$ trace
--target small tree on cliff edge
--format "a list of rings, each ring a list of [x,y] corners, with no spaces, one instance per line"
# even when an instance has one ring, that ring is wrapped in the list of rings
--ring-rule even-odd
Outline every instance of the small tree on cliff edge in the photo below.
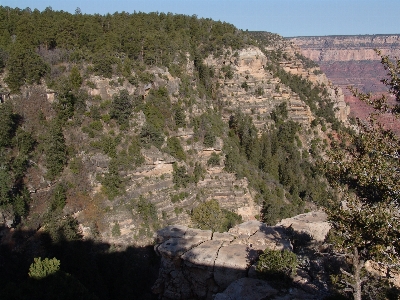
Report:
[[[342,271],[343,275],[341,281],[353,295],[355,300],[361,300],[363,282],[362,269],[367,260],[372,260],[378,263],[383,268],[394,268],[399,267],[400,241],[400,145],[398,137],[391,131],[384,128],[378,121],[378,115],[388,112],[398,118],[400,111],[399,104],[389,105],[387,97],[373,98],[371,94],[362,94],[356,90],[352,90],[354,95],[374,108],[375,112],[365,121],[358,120],[359,134],[355,136],[345,135],[341,136],[343,148],[335,145],[331,149],[329,159],[325,166],[328,178],[332,184],[336,186],[340,192],[341,198],[339,202],[333,202],[331,207],[327,211],[333,230],[333,239],[335,246],[349,257],[351,262],[351,272]],[[393,62],[386,56],[381,56],[383,66],[388,72],[388,78],[381,81],[389,87],[389,91],[400,102],[400,61]]]

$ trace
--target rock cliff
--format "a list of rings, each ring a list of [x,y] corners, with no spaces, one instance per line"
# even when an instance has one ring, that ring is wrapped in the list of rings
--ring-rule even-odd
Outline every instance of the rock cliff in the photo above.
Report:
[[[345,88],[349,85],[353,85],[360,89],[367,92],[381,92],[387,89],[379,82],[385,75],[385,71],[380,65],[380,57],[376,54],[375,49],[379,49],[383,55],[387,55],[391,57],[398,57],[400,54],[400,35],[366,35],[364,36],[336,36],[314,37],[301,37],[291,38],[290,41],[300,47],[302,54],[311,59],[319,64],[321,69],[333,83]]]
[[[158,218],[163,220],[166,224],[183,225],[191,224],[190,211],[203,201],[216,199],[221,207],[239,214],[244,221],[253,220],[255,215],[259,214],[260,208],[254,199],[254,192],[250,188],[247,178],[237,179],[235,175],[224,170],[224,158],[218,166],[207,166],[207,162],[213,152],[223,156],[223,141],[219,137],[211,148],[205,147],[201,141],[193,142],[194,132],[192,128],[181,128],[171,135],[179,138],[185,151],[197,153],[193,160],[206,167],[206,172],[196,186],[189,189],[174,190],[172,163],[176,162],[176,159],[152,146],[141,150],[145,163],[134,171],[124,174],[127,181],[126,195],[106,204],[111,208],[104,222],[103,238],[115,243],[126,244],[132,243],[141,244],[151,243],[151,232],[146,231],[147,238],[138,238],[143,232],[143,228],[136,223],[137,214],[126,199],[138,199],[143,196],[156,207]],[[271,123],[270,113],[275,107],[283,102],[287,103],[289,118],[302,124],[307,129],[314,117],[307,104],[300,97],[265,68],[269,60],[259,48],[251,46],[225,56],[215,57],[211,55],[205,59],[204,64],[214,67],[216,73],[220,75],[218,80],[219,90],[217,97],[224,105],[222,116],[227,123],[232,112],[238,109],[251,116],[256,127],[261,130],[269,127]],[[117,76],[109,80],[93,75],[90,79],[94,87],[87,90],[91,95],[109,99],[121,89],[126,89],[136,95],[146,95],[146,89],[150,90],[166,85],[173,101],[179,101],[175,94],[179,91],[180,80],[172,77],[168,70],[153,67],[149,71],[155,78],[150,86],[140,85],[136,87],[126,82],[121,86],[116,86],[109,83],[118,82]],[[343,93],[330,84],[326,76],[304,66],[295,56],[297,49],[288,43],[281,44],[289,59],[282,60],[279,65],[286,71],[306,78],[315,84],[323,84],[327,87],[328,95],[338,109],[336,116],[345,123],[350,110],[344,101]],[[90,155],[83,153],[82,160],[88,165],[87,170],[93,170],[93,174],[89,174],[93,188],[92,194],[96,196],[102,187],[96,179],[97,174],[107,173],[109,161],[105,155]],[[142,111],[134,114],[135,130],[139,131],[146,119]],[[201,115],[204,111],[202,100],[193,107],[190,117]],[[111,236],[111,228],[118,222],[121,229],[121,236]],[[232,72],[232,78],[225,78],[223,70],[224,66],[229,66]],[[188,74],[193,73],[193,62],[188,61],[186,68]],[[172,197],[181,193],[186,196],[178,202],[172,200]],[[85,211],[76,214],[80,222],[85,222]],[[193,171],[188,163],[186,169]],[[243,83],[248,84],[246,89],[242,87]]]
[[[400,35],[366,35],[364,36],[334,36],[312,37],[300,37],[290,38],[290,41],[299,47],[303,55],[318,63],[321,69],[332,82],[343,90],[346,102],[350,107],[352,116],[361,118],[365,118],[372,110],[363,103],[353,97],[348,89],[350,85],[365,93],[381,94],[387,92],[386,86],[382,84],[381,79],[385,78],[386,72],[380,63],[380,58],[374,50],[379,49],[383,55],[387,55],[392,58],[400,56]],[[400,134],[400,123],[388,117],[384,117],[383,122],[387,126]]]
[[[288,235],[288,227],[299,234],[311,234],[323,242],[329,228],[325,214],[320,212],[312,212],[298,216],[296,219],[287,219],[277,226],[269,226],[257,221],[249,221],[236,226],[225,233],[221,233],[204,230],[192,229],[185,226],[169,226],[157,232],[155,250],[161,257],[161,266],[158,279],[153,287],[153,292],[159,295],[160,299],[213,299],[264,299],[265,295],[277,296],[273,299],[321,299],[326,292],[316,278],[312,279],[308,276],[306,271],[299,269],[294,279],[294,285],[290,293],[282,295],[282,291],[276,288],[271,287],[268,282],[257,279],[255,264],[259,256],[266,248],[276,250],[294,250]]]
[[[77,155],[70,163],[81,172],[76,175],[77,169],[66,167],[63,177],[80,191],[69,196],[64,213],[73,215],[78,221],[85,238],[91,238],[97,230],[103,241],[124,245],[134,244],[145,245],[152,242],[153,227],[171,224],[182,225],[191,224],[190,213],[200,203],[215,198],[222,208],[240,215],[244,221],[252,220],[261,212],[260,202],[255,199],[256,192],[251,187],[247,178],[237,178],[235,174],[226,172],[223,136],[226,132],[218,135],[212,147],[205,147],[201,137],[196,136],[192,121],[211,109],[220,110],[223,123],[227,123],[232,113],[238,110],[251,116],[259,135],[274,124],[270,114],[278,104],[287,103],[288,118],[301,124],[304,133],[310,129],[315,116],[308,105],[288,86],[281,82],[278,76],[267,68],[267,64],[273,62],[282,70],[309,80],[314,86],[326,88],[327,95],[337,109],[336,116],[345,123],[349,112],[340,89],[335,88],[317,67],[309,68],[296,56],[298,49],[277,35],[274,42],[262,49],[253,45],[238,50],[226,49],[222,55],[209,55],[202,63],[216,72],[210,84],[214,85],[212,100],[204,96],[193,96],[189,99],[183,98],[189,108],[183,113],[187,126],[168,131],[160,150],[153,146],[140,148],[140,156],[144,159],[140,166],[128,167],[119,173],[125,189],[111,201],[104,193],[104,179],[108,174],[112,159],[103,147],[108,140],[120,144],[116,149],[120,151],[139,135],[145,124],[147,117],[143,111],[132,112],[128,131],[120,130],[110,118],[109,111],[112,99],[124,89],[137,100],[146,102],[152,91],[166,87],[172,106],[183,102],[182,94],[186,88],[194,94],[198,87],[194,62],[188,53],[182,69],[187,81],[175,76],[171,68],[150,66],[144,72],[152,78],[150,83],[129,81],[117,73],[108,78],[90,73],[82,88],[88,95],[84,103],[87,111],[72,129],[64,132],[67,145],[73,145]],[[49,120],[55,116],[54,107],[58,96],[44,85],[22,87],[22,95],[15,95],[17,110],[25,119],[27,128],[40,125],[37,115],[38,107]],[[32,213],[41,213],[54,187],[45,177],[46,170],[40,161],[37,168],[30,168],[27,175],[30,179],[28,186],[32,199]],[[173,166],[176,162],[185,167],[189,175],[193,174],[196,162],[205,170],[197,184],[177,188],[173,181]],[[151,226],[142,225],[138,202],[144,199],[155,209],[153,217],[156,223]],[[187,156],[187,161],[177,159],[165,152],[169,136],[177,138]],[[307,151],[314,137],[304,134],[298,139]],[[213,153],[220,156],[219,164],[211,166],[207,163]],[[280,51],[282,55],[278,59],[268,56],[273,51]],[[112,229],[118,225],[121,234],[112,234]],[[140,71],[132,71],[132,78],[138,75]],[[316,134],[325,139],[320,129]]]
[[[343,61],[380,60],[373,49],[377,49],[381,50],[383,55],[396,56],[400,56],[400,35],[366,35],[364,36],[334,36],[312,37],[300,37],[290,38],[290,40],[301,48],[304,55],[312,60],[320,62],[333,61]]]
[[[229,63],[234,72],[233,78],[229,79],[226,78],[219,81],[221,90],[220,94],[221,100],[227,104],[227,110],[233,111],[238,108],[245,113],[252,115],[256,127],[260,129],[264,128],[268,125],[269,115],[273,108],[283,102],[287,102],[289,117],[293,120],[302,124],[308,126],[314,118],[308,106],[301,100],[299,96],[288,87],[282,84],[278,78],[266,70],[266,66],[268,59],[262,51],[254,46],[238,51],[238,56],[232,56],[231,60],[209,57],[206,61],[207,64],[212,65],[219,71],[225,65]],[[337,109],[336,117],[343,122],[347,122],[347,117],[350,112],[349,108],[344,101],[344,96],[341,89],[333,86],[324,74],[319,72],[319,68],[306,68],[301,61],[296,58],[296,54],[299,50],[291,45],[285,43],[283,49],[286,58],[279,62],[280,67],[285,71],[294,75],[300,76],[317,85],[322,84],[326,87],[330,99],[334,104]],[[245,90],[242,84],[246,84]]]

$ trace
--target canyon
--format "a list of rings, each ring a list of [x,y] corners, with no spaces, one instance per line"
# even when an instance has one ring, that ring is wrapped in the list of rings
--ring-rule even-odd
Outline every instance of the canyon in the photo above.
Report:
[[[379,50],[384,55],[395,58],[400,56],[400,35],[394,34],[392,35],[369,35],[347,36],[296,37],[288,39],[293,43],[299,47],[303,55],[317,63],[328,78],[335,85],[341,87],[345,96],[345,101],[351,107],[351,112],[350,116],[365,119],[372,110],[365,104],[352,95],[347,87],[351,86],[365,93],[371,93],[374,95],[380,95],[387,92],[387,87],[380,81],[388,74],[381,64],[381,59],[374,49]],[[386,125],[400,135],[400,123],[389,116],[384,116],[383,121]],[[396,101],[392,98],[389,98],[390,101]]]
[[[346,198],[334,190],[343,177],[331,167],[346,165],[344,177],[364,189],[364,184],[351,165],[360,166],[358,157],[343,160],[340,153],[352,155],[342,137],[352,125],[349,119],[350,107],[344,102],[349,93],[341,88],[353,83],[363,90],[377,88],[375,65],[381,67],[375,56],[373,42],[357,37],[352,40],[335,37],[330,42],[318,37],[313,41],[292,41],[270,32],[244,32],[225,22],[180,15],[157,13],[117,13],[106,16],[5,8],[0,6],[0,19],[5,35],[0,40],[0,210],[0,293],[4,299],[54,299],[54,294],[63,299],[267,299],[335,299],[339,287],[335,278],[352,267],[340,244],[326,238],[331,225],[337,226],[322,210],[339,204],[326,212],[344,214],[339,201]],[[389,174],[383,177],[372,169],[379,179],[371,189],[382,191],[381,178],[397,179],[400,167],[384,152],[372,147],[372,161],[363,165],[370,167],[381,157]],[[397,215],[391,214],[389,222],[378,221],[387,242],[379,246],[384,254],[399,253],[400,244],[388,244],[397,238],[400,228],[388,229],[387,223],[399,224]],[[376,40],[385,55],[396,56],[399,40],[396,36],[380,36]],[[392,272],[371,261],[369,271],[377,276],[367,280],[371,288],[380,284],[382,277]],[[356,223],[346,219],[338,230],[351,244],[357,242],[346,225]],[[380,234],[372,221],[358,226],[357,231]],[[398,195],[399,188],[394,179],[387,193],[380,192],[378,196]],[[329,77],[313,60],[332,65]],[[353,74],[366,70],[371,82]],[[308,42],[310,49],[307,57],[299,52]],[[360,253],[365,257],[371,250],[366,246]],[[331,146],[340,144],[337,153]],[[375,213],[365,215],[377,219]]]

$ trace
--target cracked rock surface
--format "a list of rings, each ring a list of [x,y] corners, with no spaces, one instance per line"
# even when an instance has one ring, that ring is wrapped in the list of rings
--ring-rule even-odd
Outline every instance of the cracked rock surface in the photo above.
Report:
[[[211,299],[214,295],[223,291],[233,282],[248,277],[249,268],[257,260],[260,253],[267,248],[283,250],[284,249],[293,249],[282,227],[269,227],[259,221],[249,221],[232,228],[226,233],[215,233],[205,230],[194,229],[183,226],[169,226],[157,232],[156,240],[158,243],[155,247],[156,252],[162,257],[159,276],[153,287],[153,292],[159,295],[160,299]]]
[[[256,272],[256,266],[259,255],[266,249],[293,251],[293,247],[286,234],[292,235],[293,231],[311,238],[312,242],[322,243],[329,229],[325,213],[316,211],[283,220],[277,225],[272,227],[257,221],[249,221],[238,225],[223,233],[213,232],[206,230],[194,229],[179,225],[172,225],[157,231],[155,251],[161,256],[161,265],[158,278],[152,289],[154,294],[158,294],[159,299],[183,299],[246,300],[265,299],[284,300],[307,299],[320,300],[329,294],[324,284],[325,274],[320,267],[324,258],[317,255],[311,256],[304,261],[310,260],[310,267],[300,259],[297,270],[290,288],[280,288],[275,286],[270,282],[259,279]]]

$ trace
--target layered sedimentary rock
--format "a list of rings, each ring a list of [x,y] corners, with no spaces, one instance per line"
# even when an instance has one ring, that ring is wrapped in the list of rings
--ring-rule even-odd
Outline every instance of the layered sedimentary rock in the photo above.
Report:
[[[385,87],[379,81],[387,74],[380,64],[380,58],[374,49],[379,49],[383,55],[387,55],[391,57],[395,57],[400,55],[400,35],[366,35],[364,36],[335,36],[313,37],[298,37],[289,39],[294,43],[301,48],[302,54],[318,63],[321,69],[333,83],[344,88],[345,93],[349,94],[346,88],[348,85],[352,85],[364,91],[373,92],[379,92],[386,91]]]
[[[232,56],[230,60],[210,57],[206,61],[207,65],[212,65],[219,71],[224,65],[230,65],[234,72],[233,78],[229,79],[225,78],[220,80],[220,99],[225,102],[227,110],[234,110],[238,108],[242,111],[253,116],[254,123],[257,128],[262,129],[268,125],[270,113],[275,107],[283,102],[287,103],[289,118],[308,127],[314,118],[309,108],[300,98],[300,97],[289,88],[281,83],[279,79],[266,69],[268,58],[263,54],[261,50],[255,47],[250,47],[239,51],[236,56]],[[320,71],[315,68],[311,69],[305,67],[300,60],[296,59],[295,54],[298,49],[288,45],[285,49],[287,59],[280,61],[280,67],[285,71],[294,75],[298,75],[310,81],[315,84],[324,84],[328,92],[330,100],[334,103],[338,110],[336,114],[337,118],[343,122],[347,122],[347,117],[350,112],[344,101],[344,97],[340,88],[333,87],[325,75],[314,71]],[[243,88],[244,84],[248,87]]]
[[[341,61],[380,60],[374,49],[379,49],[384,55],[395,56],[400,56],[400,35],[360,35],[358,36],[333,36],[311,37],[299,37],[291,38],[290,40],[300,47],[304,55],[315,61]]]
[[[318,63],[321,69],[334,84],[342,88],[345,96],[345,100],[351,109],[351,116],[361,118],[365,118],[368,114],[372,112],[372,109],[357,99],[353,97],[348,87],[351,86],[365,93],[371,93],[375,95],[380,95],[387,92],[387,88],[381,81],[387,74],[380,62],[381,58],[376,52],[375,49],[381,50],[382,55],[387,55],[392,58],[400,57],[400,35],[365,35],[363,36],[334,36],[312,37],[300,37],[290,38],[290,40],[301,49],[302,54]],[[400,134],[400,122],[394,120],[388,116],[384,116],[381,121],[389,128]],[[389,98],[389,101],[394,102],[394,99]]]

